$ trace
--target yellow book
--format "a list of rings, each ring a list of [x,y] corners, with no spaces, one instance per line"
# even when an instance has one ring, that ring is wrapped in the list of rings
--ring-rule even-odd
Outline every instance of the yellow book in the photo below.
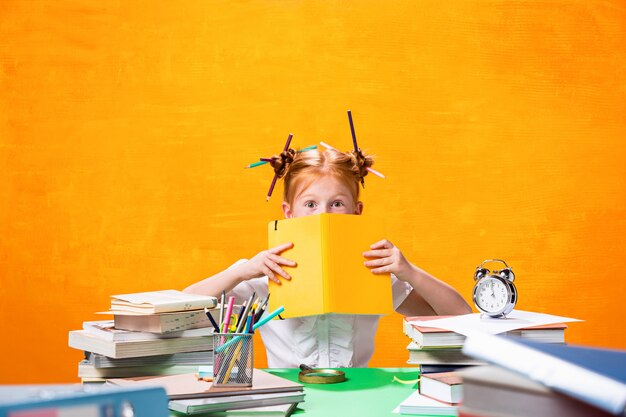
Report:
[[[370,245],[384,238],[381,226],[375,220],[359,215],[335,214],[321,214],[269,222],[268,227],[268,241],[271,248],[291,241],[295,246],[281,254],[285,257],[298,263],[296,267],[283,267],[292,277],[291,281],[282,279],[282,286],[269,281],[270,299],[270,307],[272,311],[281,305],[286,308],[281,317],[288,318],[332,313],[345,314],[389,314],[393,312],[393,305],[390,274],[375,275],[363,264],[366,260],[362,254],[369,249]]]

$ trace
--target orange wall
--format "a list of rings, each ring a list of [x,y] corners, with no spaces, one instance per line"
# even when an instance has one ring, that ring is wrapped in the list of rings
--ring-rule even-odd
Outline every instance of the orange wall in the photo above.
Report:
[[[0,346],[0,382],[75,381],[81,353],[67,348],[67,332],[107,307],[110,294],[169,288],[182,288],[264,248],[266,221],[280,216],[278,197],[265,204],[264,196],[272,175],[267,168],[244,170],[243,165],[279,150],[289,132],[294,132],[294,146],[306,146],[324,140],[346,149],[351,146],[345,110],[352,108],[361,145],[378,155],[377,167],[388,179],[368,178],[364,199],[368,212],[389,215],[389,236],[412,261],[458,288],[470,300],[473,270],[485,257],[504,257],[518,276],[519,308],[586,319],[567,330],[570,342],[626,348],[623,326],[626,260],[626,12],[621,1],[449,1],[343,2],[265,1],[107,2],[77,1],[0,1],[0,279],[2,339]],[[399,315],[383,318],[372,366],[402,365],[407,356]],[[256,365],[265,364],[261,348]]]

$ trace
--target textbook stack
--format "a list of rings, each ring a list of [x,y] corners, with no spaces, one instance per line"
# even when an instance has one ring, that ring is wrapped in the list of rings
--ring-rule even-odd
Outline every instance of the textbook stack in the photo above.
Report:
[[[454,372],[444,372],[421,375],[419,385],[419,389],[415,391],[405,400],[399,405],[398,410],[400,414],[423,415],[429,415],[456,416],[458,413],[458,407],[462,400],[462,382],[460,373]]]
[[[415,316],[413,317],[405,317],[403,321],[403,332],[411,340],[407,347],[409,355],[407,364],[419,366],[421,374],[453,371],[462,368],[475,365],[482,365],[486,363],[480,359],[468,356],[461,351],[465,340],[465,336],[448,330],[421,326],[409,323],[416,320],[424,321],[445,318],[441,316]],[[567,327],[564,323],[536,326],[507,332],[506,335],[520,337],[525,339],[547,343],[560,344],[564,343],[564,332]]]
[[[242,410],[243,415],[254,416],[289,416],[299,402],[303,402],[305,396],[303,385],[259,369],[253,369],[252,386],[213,386],[213,382],[201,380],[192,374],[137,378],[111,379],[107,381],[108,384],[125,388],[147,388],[157,386],[164,388],[169,398],[168,408],[174,413],[171,415],[228,412],[224,415],[239,415],[235,410]]]
[[[519,339],[506,338],[486,334],[470,336],[463,348],[467,355],[480,358],[494,365],[462,370],[463,386],[463,402],[459,409],[459,417],[517,417],[534,416],[555,417],[566,416],[570,417],[626,415],[626,351],[595,348],[579,346],[536,343]]]
[[[114,315],[114,320],[90,321],[83,323],[83,330],[69,331],[69,347],[85,351],[85,357],[78,365],[78,376],[85,382],[103,382],[108,378],[133,377],[157,375],[167,375],[194,372],[201,365],[210,365],[212,360],[213,336],[214,329],[208,315],[217,317],[219,311],[216,307],[217,301],[215,297],[192,295],[173,290],[161,291],[113,296],[109,313]]]

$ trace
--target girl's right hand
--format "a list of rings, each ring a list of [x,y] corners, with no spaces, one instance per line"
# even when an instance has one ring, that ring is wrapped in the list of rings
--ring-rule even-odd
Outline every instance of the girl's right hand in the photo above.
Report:
[[[271,280],[280,285],[282,284],[278,276],[284,277],[284,279],[291,280],[290,276],[281,266],[288,266],[295,267],[297,262],[278,256],[284,251],[293,247],[293,243],[286,243],[261,252],[256,255],[244,264],[246,279],[258,278],[259,277],[266,276]]]

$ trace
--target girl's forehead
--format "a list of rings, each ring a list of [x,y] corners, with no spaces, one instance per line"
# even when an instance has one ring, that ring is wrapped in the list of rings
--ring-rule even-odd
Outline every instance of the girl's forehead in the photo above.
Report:
[[[296,187],[295,197],[296,199],[304,196],[312,195],[321,196],[321,197],[341,194],[345,194],[347,196],[352,196],[353,193],[346,181],[331,175],[323,175],[300,182]]]

